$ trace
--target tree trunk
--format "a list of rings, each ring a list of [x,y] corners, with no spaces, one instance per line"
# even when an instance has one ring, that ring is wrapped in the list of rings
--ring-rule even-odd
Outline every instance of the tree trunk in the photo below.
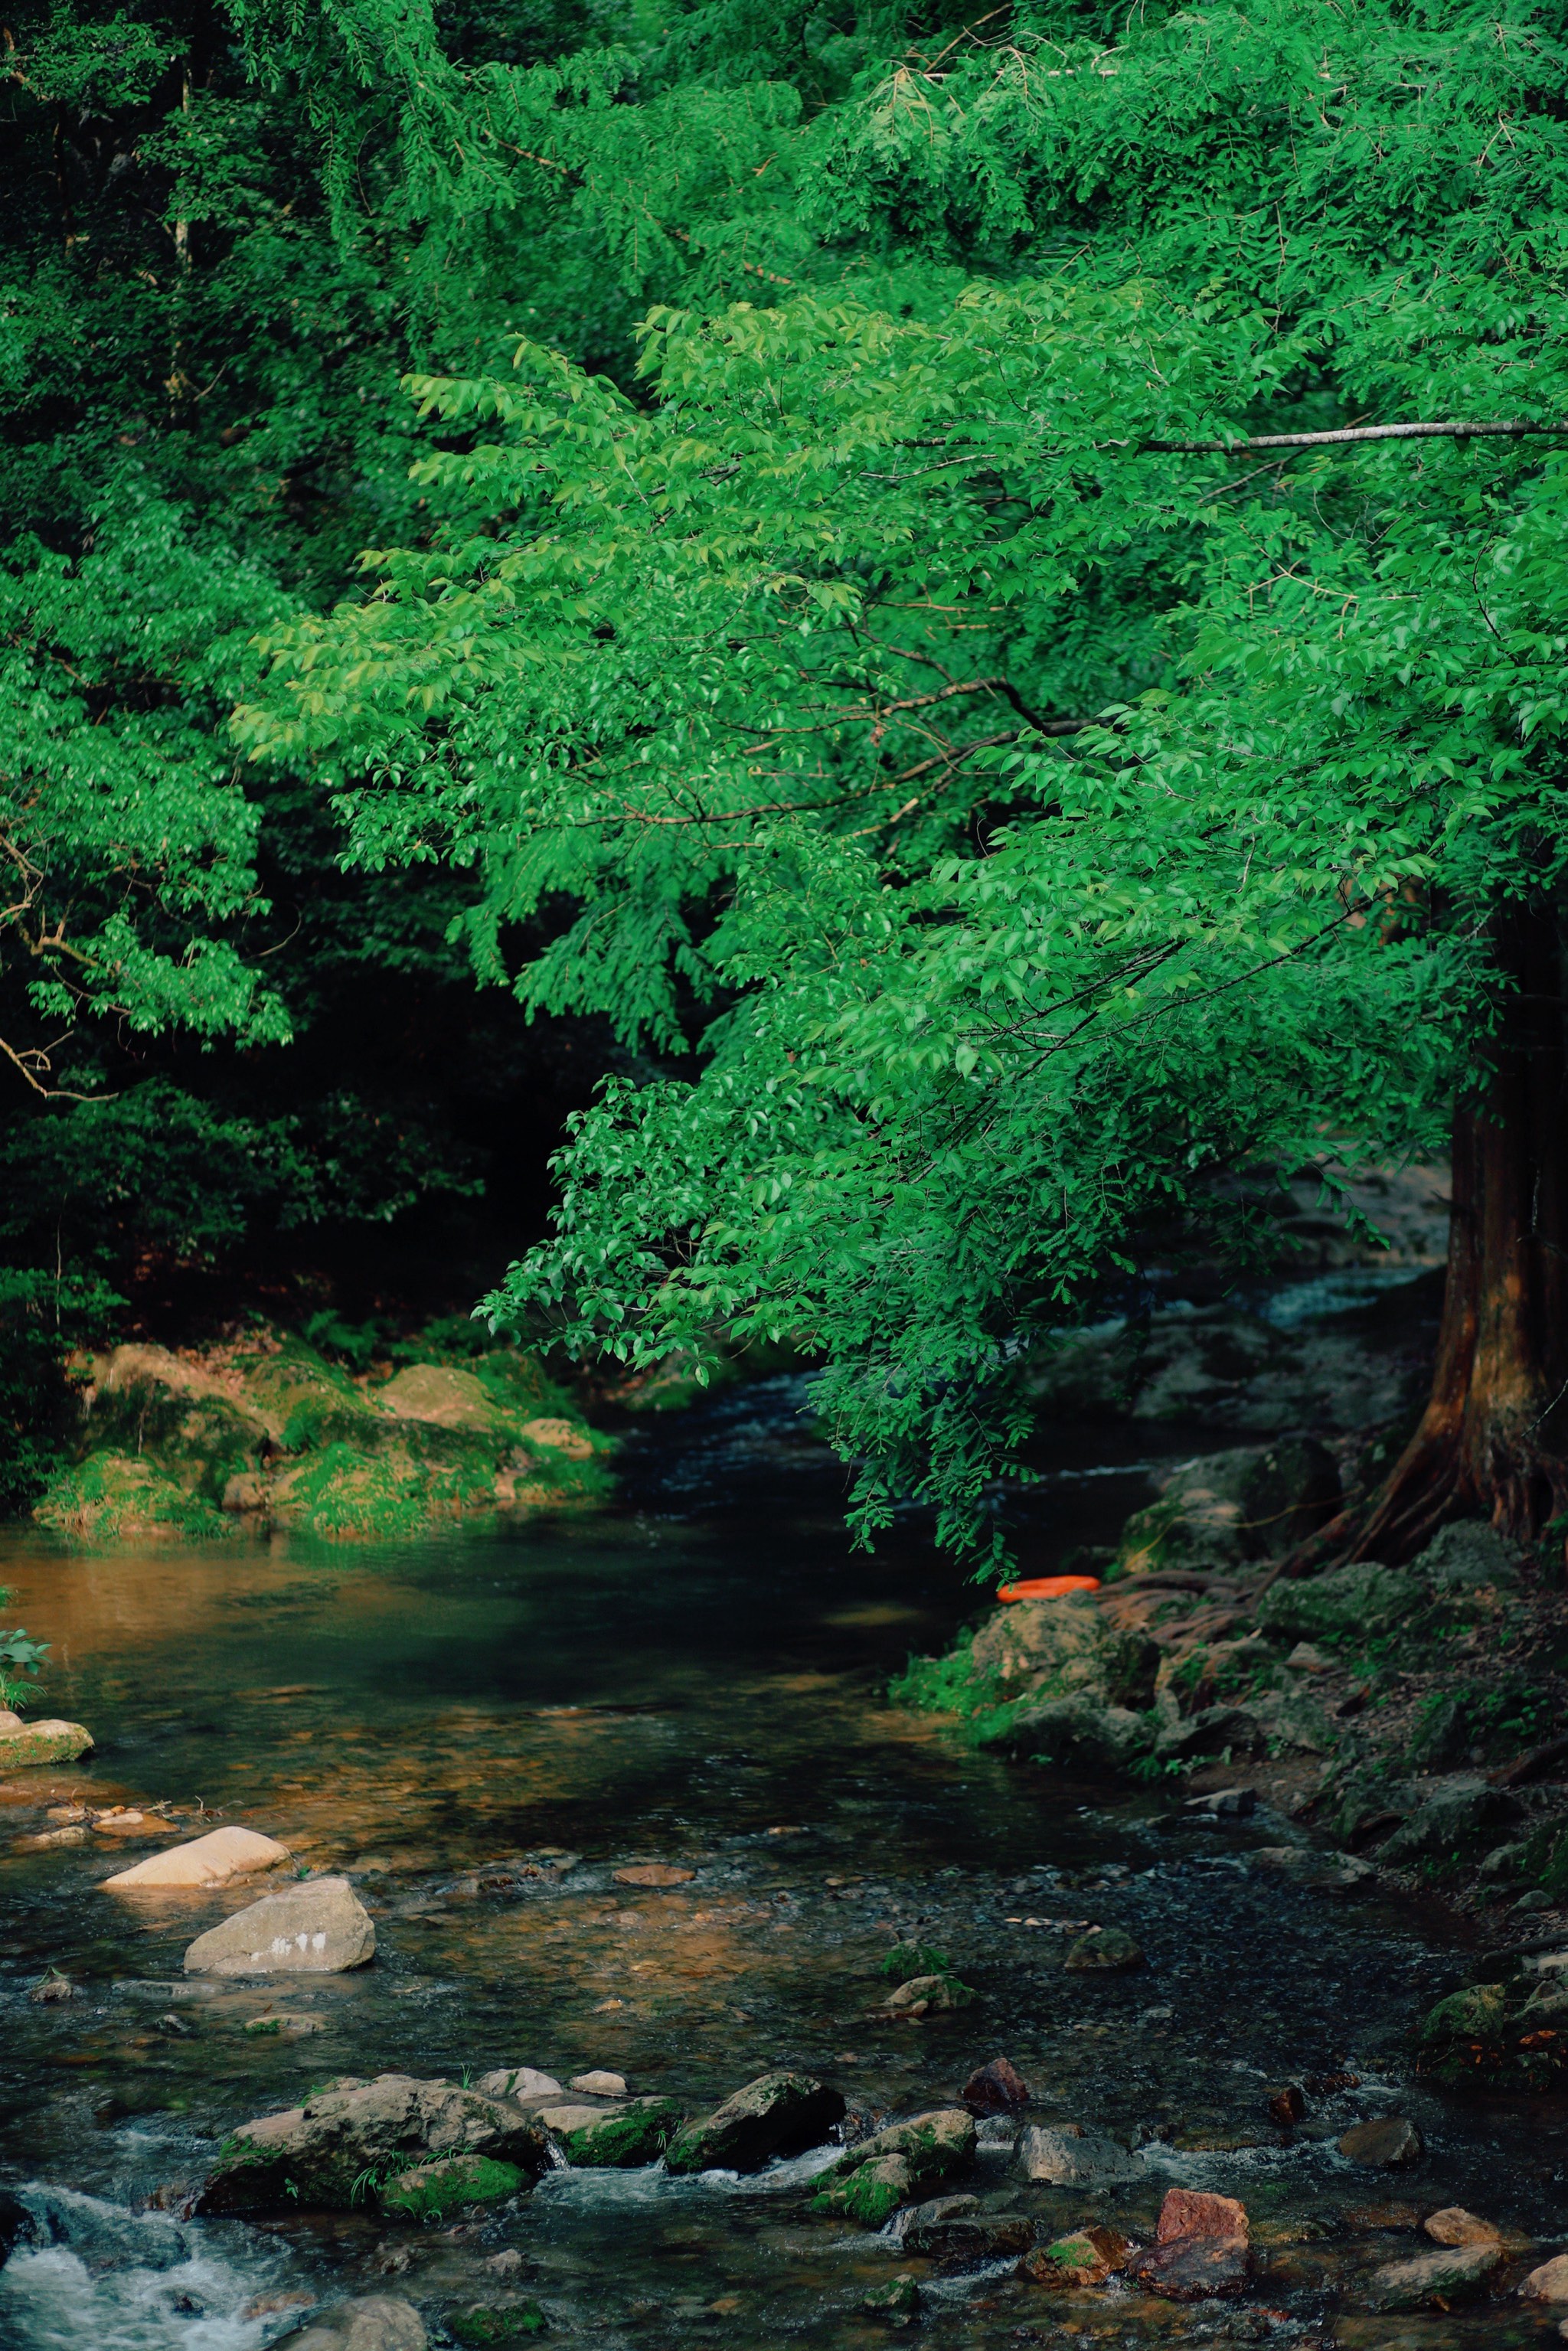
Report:
[[[1511,981],[1483,1084],[1456,1110],[1449,1248],[1443,1315],[1432,1390],[1423,1418],[1345,1556],[1396,1563],[1412,1557],[1448,1519],[1479,1514],[1514,1538],[1531,1540],[1568,1507],[1568,1085],[1562,995],[1562,942],[1555,909],[1545,904],[1508,910],[1495,930],[1499,961]]]

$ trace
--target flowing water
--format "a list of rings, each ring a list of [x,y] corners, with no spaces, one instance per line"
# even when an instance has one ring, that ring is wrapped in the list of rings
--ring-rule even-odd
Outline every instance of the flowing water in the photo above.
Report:
[[[1287,1834],[1276,1819],[1197,1827],[1168,1790],[1089,1787],[977,1754],[884,1698],[890,1671],[947,1641],[975,1603],[913,1524],[873,1560],[848,1552],[835,1473],[803,1429],[799,1387],[781,1380],[721,1399],[634,1454],[619,1510],[382,1550],[252,1544],[85,1556],[18,1534],[0,1556],[14,1620],[53,1643],[48,1708],[94,1728],[92,1758],[0,1783],[0,2177],[23,2195],[35,2226],[0,2273],[0,2351],[260,2351],[322,2300],[382,2292],[415,2299],[439,2341],[443,2314],[498,2295],[488,2262],[509,2246],[556,2338],[603,2346],[856,2346],[886,2339],[862,2297],[902,2271],[922,2281],[924,2335],[942,2346],[1264,2341],[1410,2351],[1556,2341],[1552,2314],[1517,2303],[1400,2319],[1358,2313],[1372,2268],[1428,2249],[1416,2223],[1438,2205],[1465,2204],[1549,2254],[1567,2228],[1568,2113],[1559,2102],[1458,2104],[1410,2084],[1406,2032],[1425,2003],[1466,1977],[1461,1930],[1440,1916],[1376,1897],[1332,1901],[1248,1867],[1247,1853]],[[1007,2262],[953,2274],[804,2210],[825,2150],[749,2177],[556,2171],[517,2205],[452,2230],[390,2229],[368,2212],[218,2224],[178,2217],[225,2132],[341,2074],[476,2076],[499,2064],[611,2069],[697,2112],[769,2066],[804,2065],[878,2116],[950,2102],[974,2064],[1006,2053],[1032,2086],[1032,2119],[1109,2129],[1141,2149],[1132,2186],[1090,2192],[1022,2185],[998,2125],[967,2188],[1055,2231],[1097,2215],[1145,2236],[1171,2183],[1215,2187],[1247,2202],[1264,2268],[1244,2302],[1176,2305],[1122,2287],[1064,2295],[1012,2277]],[[277,1984],[183,1980],[186,1942],[256,1892],[106,1894],[108,1834],[43,1845],[45,1805],[169,1802],[186,1834],[221,1816],[280,1836],[305,1865],[347,1870],[377,1919],[377,1959],[353,1974]],[[1045,1489],[1042,1551],[1106,1536],[1149,1491],[1131,1432],[1094,1460],[1063,1458]],[[978,1995],[969,2009],[903,2025],[878,2017],[881,1957],[900,1938],[942,1949]],[[1356,2172],[1334,2148],[1350,2122],[1395,2110],[1416,2121],[1428,2150],[1413,2175]],[[1061,1972],[1068,1921],[1131,1928],[1148,1966],[1103,1980]],[[1269,2119],[1270,2091],[1303,2075],[1330,2080],[1293,2135]],[[653,1859],[694,1872],[665,1889],[628,1888],[614,1872]],[[49,1965],[76,1981],[71,2001],[40,2005],[27,1991]]]

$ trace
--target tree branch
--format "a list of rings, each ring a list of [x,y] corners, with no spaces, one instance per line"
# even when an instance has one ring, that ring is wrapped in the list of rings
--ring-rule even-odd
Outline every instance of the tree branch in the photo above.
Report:
[[[1568,422],[1480,421],[1426,422],[1353,426],[1305,433],[1241,436],[1233,440],[1149,441],[1136,444],[1144,452],[1166,454],[1238,454],[1277,448],[1299,448],[1427,438],[1517,437],[1568,434]]]

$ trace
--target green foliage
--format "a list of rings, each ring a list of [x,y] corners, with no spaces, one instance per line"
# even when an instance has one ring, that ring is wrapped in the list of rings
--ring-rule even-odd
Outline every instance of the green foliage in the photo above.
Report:
[[[1272,5],[1137,16],[1114,35],[1064,8],[896,60],[869,19],[851,75],[793,133],[790,285],[716,308],[700,281],[648,310],[636,390],[586,370],[521,317],[513,370],[415,368],[427,527],[382,544],[365,598],[269,630],[270,677],[239,720],[256,768],[308,762],[335,783],[361,870],[442,862],[472,885],[459,925],[476,969],[540,1014],[600,1013],[631,1047],[695,1057],[675,1075],[612,1077],[562,1154],[556,1238],[523,1258],[488,1303],[497,1318],[548,1307],[570,1344],[649,1365],[677,1347],[713,1361],[720,1340],[786,1339],[818,1354],[817,1402],[856,1473],[854,1520],[870,1535],[912,1494],[984,1562],[1006,1549],[993,1495],[1030,1421],[1030,1365],[1174,1228],[1246,1258],[1266,1240],[1272,1194],[1237,1169],[1333,1170],[1355,1151],[1429,1148],[1484,1056],[1509,980],[1495,942],[1508,909],[1557,892],[1563,877],[1563,460],[1550,435],[1226,454],[1247,434],[1410,418],[1557,419],[1568,412],[1561,253],[1568,176],[1564,51],[1544,11],[1500,39],[1483,13]],[[566,117],[607,83],[552,82]]]
[[[973,1630],[961,1634],[950,1650],[936,1657],[910,1656],[903,1673],[889,1681],[889,1700],[918,1711],[956,1715],[963,1733],[976,1745],[985,1745],[1007,1735],[1025,1701],[1002,1699],[995,1676],[977,1669],[972,1659]]]
[[[880,1972],[896,1983],[921,1976],[935,1975],[956,1980],[956,1971],[946,1956],[934,1948],[916,1941],[895,1945],[884,1956],[880,1964]]]
[[[35,1685],[51,1645],[31,1639],[23,1628],[0,1628],[0,1706],[17,1712],[36,1700],[37,1693]]]

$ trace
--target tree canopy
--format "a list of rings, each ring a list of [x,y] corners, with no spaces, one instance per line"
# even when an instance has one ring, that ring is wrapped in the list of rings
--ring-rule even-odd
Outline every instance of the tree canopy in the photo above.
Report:
[[[564,1154],[558,1232],[514,1267],[492,1310],[551,1301],[573,1342],[646,1358],[728,1328],[810,1344],[868,1529],[913,1491],[937,1504],[948,1540],[984,1541],[986,1491],[1024,1429],[1029,1358],[1179,1224],[1245,1245],[1268,1197],[1237,1175],[1430,1144],[1486,1048],[1509,982],[1494,950],[1497,910],[1555,888],[1562,864],[1563,52],[1549,14],[1328,5],[1142,13],[1111,29],[1063,11],[1014,12],[866,69],[792,130],[796,283],[736,302],[657,302],[642,323],[634,381],[519,332],[510,370],[415,371],[429,526],[371,559],[367,592],[267,633],[268,679],[239,720],[253,758],[297,760],[332,783],[359,865],[437,861],[474,877],[463,927],[481,975],[508,977],[507,926],[543,925],[513,983],[534,1012],[601,1011],[629,1044],[693,1060],[663,1079],[613,1078]],[[1411,440],[1311,436],[1417,421],[1446,429]]]
[[[1509,909],[1552,902],[1560,883],[1565,66],[1558,13],[1369,1],[1258,6],[760,9],[751,5],[233,5],[36,12],[9,35],[12,173],[24,225],[5,288],[7,728],[4,1044],[15,1074],[16,1259],[46,1280],[50,1159],[131,1123],[146,1141],[140,1198],[173,1207],[209,1129],[232,1203],[152,1219],[172,1249],[256,1217],[384,1217],[472,1176],[404,1045],[473,976],[548,1037],[589,1021],[607,1079],[560,1156],[556,1225],[497,1285],[488,1310],[637,1360],[764,1332],[810,1348],[868,1532],[911,1494],[936,1506],[946,1540],[988,1555],[991,1492],[1028,1426],[1030,1362],[1179,1236],[1252,1248],[1280,1175],[1429,1145],[1486,1071],[1518,977],[1500,940]],[[78,1264],[117,1273],[129,1248],[82,1216]],[[426,1008],[370,1041],[389,984]]]

